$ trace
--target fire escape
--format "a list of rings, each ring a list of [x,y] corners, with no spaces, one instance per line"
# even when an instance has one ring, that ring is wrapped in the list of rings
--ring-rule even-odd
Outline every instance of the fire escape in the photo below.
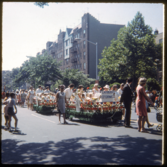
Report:
[[[70,49],[71,56],[71,60],[72,66],[73,68],[78,69],[78,65],[82,65],[81,64],[80,58],[78,58],[78,54],[80,54],[80,50],[77,45],[79,43],[74,39],[73,39],[70,41],[74,44],[73,45]],[[77,65],[77,68],[76,67]]]

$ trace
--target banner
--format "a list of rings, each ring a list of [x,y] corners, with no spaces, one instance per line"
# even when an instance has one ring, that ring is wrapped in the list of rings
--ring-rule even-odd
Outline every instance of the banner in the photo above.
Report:
[[[115,91],[102,91],[101,96],[101,102],[115,102]]]

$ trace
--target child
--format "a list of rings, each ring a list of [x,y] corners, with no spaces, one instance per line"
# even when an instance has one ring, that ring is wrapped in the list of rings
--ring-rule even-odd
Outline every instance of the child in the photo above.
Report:
[[[85,103],[85,94],[82,94],[81,101],[83,103]]]
[[[5,123],[5,127],[8,128],[8,124],[9,118],[7,111],[8,107],[8,104],[6,104],[4,108],[4,113]],[[8,93],[6,93],[6,98],[5,96],[4,102],[8,100],[10,94]]]
[[[2,103],[4,104],[8,104],[8,110],[7,110],[9,117],[9,123],[8,127],[9,125],[9,130],[12,130],[10,129],[11,127],[11,118],[12,116],[15,120],[15,131],[17,131],[17,124],[18,120],[16,116],[17,110],[15,102],[15,93],[11,93],[10,96],[12,98],[10,98],[4,102]],[[16,112],[15,110],[15,113],[13,107],[15,107]]]

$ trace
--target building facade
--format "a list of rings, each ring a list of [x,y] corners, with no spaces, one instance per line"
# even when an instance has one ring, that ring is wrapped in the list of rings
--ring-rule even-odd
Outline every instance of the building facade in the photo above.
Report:
[[[43,49],[42,54],[46,51],[50,56],[51,54],[53,58],[57,59],[58,62],[62,62],[62,64],[60,68],[61,70],[70,69],[77,69],[81,71],[83,71],[83,73],[88,74],[90,78],[96,78],[96,67],[97,69],[96,62],[96,48],[97,50],[98,62],[99,64],[99,59],[102,59],[101,54],[104,47],[109,47],[113,38],[117,39],[117,35],[120,28],[124,27],[125,25],[110,24],[106,24],[102,23],[90,14],[88,13],[87,13],[82,16],[80,24],[72,29],[73,28],[66,28],[66,29],[65,33],[60,30],[58,37],[58,39],[54,42],[50,42],[49,40],[46,44],[46,50],[44,50]]]

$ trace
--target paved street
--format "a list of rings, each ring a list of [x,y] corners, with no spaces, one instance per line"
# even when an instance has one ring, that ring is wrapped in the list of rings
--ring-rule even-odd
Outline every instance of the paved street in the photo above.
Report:
[[[136,123],[137,116],[134,112],[134,107],[132,107],[131,122],[131,126],[134,128],[125,128],[120,120],[120,122],[116,124],[100,125],[87,124],[78,120],[72,121],[67,120],[69,125],[59,124],[57,115],[43,115],[27,109],[18,107],[18,111],[17,115],[18,119],[18,127],[22,132],[22,134],[13,134],[1,129],[1,162],[4,164],[107,164],[112,165],[114,164],[121,165],[125,164],[130,165],[161,165],[162,153],[162,133],[157,131],[156,127],[159,123],[156,119],[156,112],[153,108],[151,113],[149,113],[149,118],[150,122],[155,124],[154,127],[148,129],[149,133],[137,132],[137,121]],[[1,126],[4,126],[4,116],[2,112],[2,117]],[[14,127],[14,120],[12,119],[11,127]],[[62,122],[63,124],[63,118],[61,118]],[[146,125],[145,124],[147,130],[147,123]]]

